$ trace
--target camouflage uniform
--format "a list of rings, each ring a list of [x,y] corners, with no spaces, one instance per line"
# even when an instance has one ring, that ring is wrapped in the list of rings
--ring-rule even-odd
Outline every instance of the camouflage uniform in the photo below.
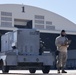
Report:
[[[66,37],[58,36],[55,41],[55,43],[57,47],[58,54],[56,58],[57,58],[57,62],[56,65],[58,70],[60,70],[61,67],[63,71],[64,67],[65,69],[67,58],[67,51],[68,45],[61,45],[64,44],[66,40],[68,40]]]

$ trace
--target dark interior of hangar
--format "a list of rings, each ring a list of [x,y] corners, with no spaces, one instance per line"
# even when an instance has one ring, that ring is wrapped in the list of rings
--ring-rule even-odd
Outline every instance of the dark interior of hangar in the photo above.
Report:
[[[56,37],[60,35],[59,34],[47,33],[41,33],[40,35],[42,42],[43,40],[44,46],[45,51],[46,50],[55,51],[56,50],[55,41]],[[69,50],[75,50],[76,48],[76,44],[75,46],[76,42],[76,35],[67,35],[67,37],[69,40],[73,40],[72,41],[68,49]]]

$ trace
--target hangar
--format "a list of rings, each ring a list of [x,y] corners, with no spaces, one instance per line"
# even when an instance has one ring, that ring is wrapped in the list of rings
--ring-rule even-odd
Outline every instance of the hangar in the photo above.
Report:
[[[40,8],[32,6],[25,5],[15,4],[0,4],[0,43],[1,41],[1,35],[2,35],[7,32],[10,31],[11,31],[15,30],[19,28],[27,29],[25,28],[32,29],[36,29],[40,31],[41,32],[40,35],[41,39],[44,44],[44,50],[48,51],[52,51],[50,52],[54,53],[56,49],[55,44],[55,38],[59,35],[61,30],[64,29],[65,29],[67,33],[67,37],[72,40],[72,42],[68,50],[68,57],[67,68],[76,68],[76,45],[75,47],[76,43],[76,24],[75,24],[67,19],[53,12]],[[0,45],[0,51],[1,49],[1,43]]]

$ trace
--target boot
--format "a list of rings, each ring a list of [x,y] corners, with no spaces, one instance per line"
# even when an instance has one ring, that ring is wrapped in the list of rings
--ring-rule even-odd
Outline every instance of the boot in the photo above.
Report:
[[[62,70],[62,73],[68,73],[64,70]]]
[[[60,73],[60,70],[58,70],[58,73]]]
[[[60,68],[58,68],[58,73],[60,73]]]

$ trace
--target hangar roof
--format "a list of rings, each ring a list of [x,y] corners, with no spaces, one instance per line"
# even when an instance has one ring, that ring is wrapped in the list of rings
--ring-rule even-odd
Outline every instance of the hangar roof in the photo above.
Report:
[[[34,23],[35,19],[35,17],[39,15],[44,18],[44,27],[46,31],[46,25],[48,27],[52,26],[50,27],[54,26],[55,28],[54,32],[55,31],[59,31],[63,29],[66,29],[64,30],[69,31],[76,32],[76,24],[75,24],[69,20],[53,12],[40,8],[32,6],[20,4],[0,4],[0,12],[12,12],[12,17],[13,21],[12,20],[13,23],[11,24],[14,24],[13,20],[14,22],[14,18],[15,19],[31,20],[33,20]],[[51,25],[47,24],[45,23],[51,23]],[[34,24],[33,22],[34,25],[33,27],[35,27],[35,22]]]

